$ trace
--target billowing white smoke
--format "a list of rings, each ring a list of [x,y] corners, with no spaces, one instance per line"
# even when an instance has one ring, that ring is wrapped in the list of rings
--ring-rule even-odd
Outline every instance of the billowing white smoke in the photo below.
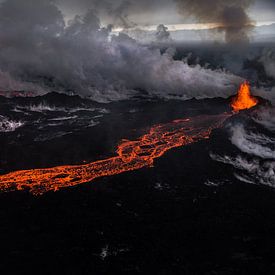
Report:
[[[235,87],[242,79],[221,71],[212,71],[199,66],[191,67],[181,61],[174,61],[170,50],[163,54],[157,49],[153,50],[148,47],[139,45],[136,41],[123,34],[116,36],[110,36],[111,27],[101,28],[99,20],[91,10],[83,17],[76,16],[66,27],[61,13],[51,0],[7,0],[0,6],[0,70],[3,72],[0,79],[0,89],[11,89],[4,76],[18,80],[14,82],[18,84],[20,79],[23,88],[35,89],[39,85],[45,90],[55,90],[67,92],[75,92],[92,98],[99,101],[124,99],[133,95],[138,91],[145,91],[150,94],[160,95],[164,97],[177,96],[183,99],[194,97],[210,97],[221,96],[225,97],[235,92]],[[33,87],[26,84],[32,82]]]

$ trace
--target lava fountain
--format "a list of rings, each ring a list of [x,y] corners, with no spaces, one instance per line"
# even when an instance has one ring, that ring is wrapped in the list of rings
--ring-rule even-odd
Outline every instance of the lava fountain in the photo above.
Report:
[[[247,81],[243,83],[242,83],[239,90],[237,95],[233,100],[231,106],[235,112],[241,111],[242,110],[249,109],[257,105],[259,100],[251,95],[250,86],[248,82]]]
[[[117,156],[83,165],[58,166],[53,168],[37,169],[17,171],[4,175],[0,175],[0,191],[7,192],[7,191],[28,190],[35,195],[40,195],[49,191],[55,191],[64,188],[90,182],[98,178],[106,176],[110,176],[147,167],[152,167],[155,159],[160,157],[166,153],[170,149],[183,146],[194,143],[200,140],[208,139],[212,130],[221,126],[224,121],[232,114],[226,114],[203,116],[199,116],[186,119],[176,120],[166,124],[159,125],[152,127],[148,133],[133,141],[127,140],[123,140],[118,146],[117,151]]]

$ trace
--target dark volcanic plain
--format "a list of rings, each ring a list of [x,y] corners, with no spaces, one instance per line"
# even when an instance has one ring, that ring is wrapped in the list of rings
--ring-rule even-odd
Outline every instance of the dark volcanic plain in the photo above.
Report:
[[[39,274],[145,274],[275,274],[274,209],[275,194],[272,188],[249,184],[238,181],[234,176],[234,169],[230,166],[211,160],[210,152],[225,154],[229,152],[238,153],[236,148],[230,142],[226,125],[235,121],[245,121],[250,124],[249,112],[242,112],[226,121],[224,127],[213,131],[209,140],[204,140],[184,147],[171,150],[155,162],[154,167],[98,179],[93,182],[35,197],[27,192],[0,193],[0,238],[2,254],[0,268],[1,274],[29,274],[33,272]],[[153,125],[192,116],[206,114],[216,114],[230,111],[229,100],[224,99],[190,100],[185,102],[138,98],[134,100],[104,105],[73,97],[53,93],[42,97],[9,99],[0,97],[1,114],[14,120],[21,119],[26,124],[13,132],[0,134],[0,161],[2,174],[19,169],[27,169],[68,164],[79,164],[105,158],[115,154],[116,145],[123,138],[134,139],[145,133]],[[28,111],[21,107],[40,105],[55,106],[55,111]],[[51,123],[58,118],[63,118],[62,123],[56,128]],[[16,106],[21,106],[20,113],[13,111]],[[87,127],[87,121],[99,122]],[[67,113],[74,108],[75,114]]]

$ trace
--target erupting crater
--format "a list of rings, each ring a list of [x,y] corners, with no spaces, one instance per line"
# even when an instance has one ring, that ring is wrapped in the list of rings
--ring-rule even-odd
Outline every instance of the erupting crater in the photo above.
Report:
[[[259,100],[251,95],[250,86],[248,82],[247,81],[242,84],[241,85],[237,95],[233,100],[231,105],[234,111],[237,112],[242,110],[249,109],[257,105]]]

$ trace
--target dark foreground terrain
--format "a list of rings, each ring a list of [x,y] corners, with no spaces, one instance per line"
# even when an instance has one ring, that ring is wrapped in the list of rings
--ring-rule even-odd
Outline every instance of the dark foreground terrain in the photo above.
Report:
[[[241,182],[234,176],[236,168],[213,160],[211,152],[223,155],[229,152],[236,155],[241,154],[230,142],[226,125],[213,131],[210,139],[170,151],[155,161],[154,167],[100,179],[93,182],[36,197],[26,192],[0,193],[0,238],[2,254],[0,265],[0,274],[186,274],[275,274],[275,206],[275,193],[272,187]],[[77,164],[92,161],[113,155],[117,144],[123,138],[134,139],[153,125],[200,114],[212,114],[230,111],[228,101],[221,99],[182,102],[176,101],[141,100],[103,105],[55,94],[51,94],[41,98],[29,99],[18,98],[12,100],[1,98],[1,116],[6,122],[0,134],[0,166],[2,174],[19,169],[27,169],[67,164]],[[249,124],[249,114],[245,113],[234,116],[224,124],[230,124],[237,120]],[[15,122],[22,121],[23,125],[13,131],[9,127],[17,124],[7,124],[7,120]]]

